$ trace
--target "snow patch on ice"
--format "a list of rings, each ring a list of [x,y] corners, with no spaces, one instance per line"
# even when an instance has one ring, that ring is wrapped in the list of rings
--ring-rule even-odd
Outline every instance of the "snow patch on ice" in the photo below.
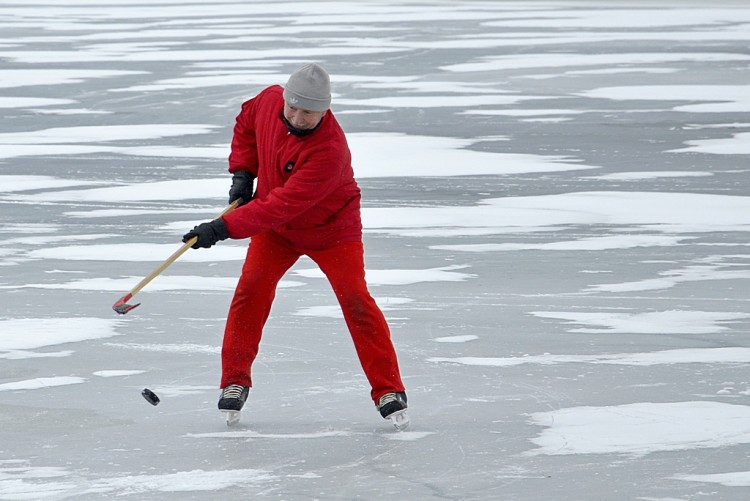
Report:
[[[455,272],[454,270],[469,268],[469,265],[452,265],[452,266],[424,269],[394,269],[380,270],[366,269],[366,276],[369,285],[408,285],[425,282],[453,282],[464,281],[476,275]],[[306,278],[326,278],[321,269],[303,269],[292,272]]]
[[[304,316],[330,318],[343,318],[340,306],[336,304],[336,305],[317,306],[302,308],[292,314],[294,315],[299,316]],[[376,298],[376,301],[383,312],[398,309],[398,306],[404,305],[413,302],[413,299],[407,298],[387,297],[389,298]]]
[[[53,115],[101,115],[112,114],[112,112],[82,108],[54,108],[56,109],[46,108],[39,109],[35,108],[28,109],[36,114]]]
[[[46,201],[65,202],[100,202],[105,203],[185,200],[202,198],[207,199],[225,197],[230,182],[228,178],[197,179],[177,180],[104,187],[80,190],[67,190],[48,192],[44,195]],[[12,177],[9,184],[11,188],[15,186],[14,191],[62,187],[70,185],[95,184],[91,183],[69,181],[43,176],[1,176],[0,178]],[[14,195],[12,199],[21,201],[30,200],[38,200],[38,195]],[[212,211],[217,214],[222,210],[217,208]],[[2,191],[6,190],[3,185]]]
[[[633,8],[635,4],[624,4],[630,8],[623,8],[614,3],[611,8],[601,10],[585,8],[578,9],[556,4],[557,8],[519,17],[515,20],[512,15],[507,19],[489,21],[483,24],[496,27],[521,27],[541,29],[578,29],[588,34],[589,30],[627,28],[633,29],[660,28],[665,31],[672,27],[690,27],[697,25],[707,29],[713,25],[722,25],[729,22],[747,20],[747,15],[737,13],[735,9],[719,8],[704,8],[678,9],[653,9]],[[641,37],[647,38],[648,34],[642,34]]]
[[[25,108],[35,106],[49,106],[71,104],[76,103],[77,101],[68,99],[48,98],[20,97],[0,97],[0,109],[19,108]]]
[[[391,433],[383,436],[389,440],[394,441],[414,441],[422,439],[426,437],[434,434],[434,432],[426,432],[404,431],[395,433]]]
[[[548,251],[596,251],[618,249],[626,249],[642,247],[669,247],[677,245],[683,241],[694,237],[677,237],[673,236],[628,234],[626,235],[612,235],[601,237],[588,237],[575,240],[541,243],[514,243],[480,244],[436,245],[430,247],[431,249],[467,252],[487,252],[533,250]]]
[[[750,318],[750,314],[733,312],[715,312],[676,310],[639,313],[607,312],[530,312],[532,315],[543,318],[566,320],[571,324],[580,324],[592,326],[602,326],[602,328],[584,328],[568,329],[568,332],[591,333],[675,334],[707,334],[720,332],[729,329],[724,324],[737,320]]]
[[[714,483],[723,485],[729,487],[750,487],[750,471],[737,471],[739,472],[734,472],[707,474],[690,474],[678,475],[672,478],[679,480],[704,483]]]
[[[722,138],[693,140],[685,141],[688,147],[670,150],[668,152],[685,152],[726,155],[746,155],[750,154],[750,132],[734,133],[731,138]]]
[[[163,386],[159,386],[154,389],[158,394],[167,397],[178,397],[188,395],[200,394],[212,391],[219,392],[217,386],[206,386],[184,385],[165,385]]]
[[[750,364],[750,348],[736,347],[724,348],[700,348],[667,350],[652,352],[608,354],[584,355],[556,355],[552,354],[534,355],[529,355],[518,357],[453,357],[436,357],[428,358],[427,362],[457,364],[469,366],[502,367],[511,367],[526,364],[551,365],[570,363],[608,364],[630,366],[645,366],[679,364]]]
[[[0,392],[7,391],[32,390],[43,389],[53,387],[64,386],[85,383],[86,379],[79,377],[68,376],[70,377],[57,377],[37,378],[7,383],[0,384]]]
[[[119,377],[124,377],[141,374],[147,372],[143,370],[117,370],[111,369],[107,370],[96,371],[92,373],[93,375],[104,378]]]
[[[502,116],[523,117],[530,117],[554,115],[574,115],[586,113],[586,110],[560,109],[480,109],[478,110],[470,110],[462,112],[459,114],[472,115]]]
[[[182,77],[158,80],[148,84],[112,89],[111,92],[150,92],[177,89],[195,89],[219,86],[236,86],[249,87],[254,85],[261,88],[276,82],[281,82],[288,78],[287,74],[241,70],[225,70],[220,73],[207,75],[201,74]]]
[[[134,156],[180,158],[226,159],[230,151],[227,144],[200,146],[113,146],[101,144],[93,145],[63,144],[48,144],[9,144],[0,149],[0,158],[8,159],[17,157],[34,156],[86,155],[107,153]]]
[[[209,471],[201,470],[183,471],[175,473],[154,475],[137,475],[95,480],[83,494],[103,494],[115,492],[120,496],[124,496],[150,492],[171,492],[218,491],[237,486],[243,487],[252,486],[271,481],[276,480],[276,476],[265,470],[251,469],[237,469]]]
[[[90,210],[68,211],[63,213],[63,216],[79,218],[118,218],[151,215],[180,214],[209,214],[214,217],[216,212],[216,208],[211,208],[189,207],[189,208],[167,209],[169,208],[147,209],[100,209]],[[179,228],[184,229],[186,225]]]
[[[27,237],[8,238],[1,242],[0,245],[29,245],[34,246],[55,244],[59,242],[94,241],[92,240],[106,239],[121,236],[116,234],[100,233],[95,234],[89,234],[79,235],[75,234],[57,235],[51,235]]]
[[[540,447],[526,454],[534,455],[603,454],[621,454],[640,456],[658,452],[722,447],[750,443],[750,407],[709,401],[694,401],[690,402],[656,403],[647,402],[601,407],[576,407],[532,414],[530,420],[534,425],[546,427],[542,434],[530,440]]]
[[[37,223],[4,223],[0,228],[0,233],[25,234],[50,233],[60,232],[61,226],[55,224]],[[0,183],[4,181],[2,176],[0,176]]]
[[[116,329],[123,321],[115,319],[111,320],[89,317],[78,317],[68,318],[62,317],[60,318],[40,318],[0,319],[0,353],[21,350],[33,350],[39,348],[77,342],[107,338],[119,335]]]
[[[75,351],[68,350],[53,352],[46,352],[42,353],[22,350],[10,350],[8,351],[0,351],[0,359],[15,360],[39,358],[59,358],[71,356]]]
[[[16,192],[32,190],[45,190],[75,186],[98,185],[103,182],[77,180],[68,180],[50,176],[32,175],[0,175],[0,193]]]
[[[0,144],[7,145],[17,145],[30,144],[34,145],[49,144],[94,143],[116,141],[125,141],[166,138],[209,133],[219,127],[205,124],[135,124],[131,125],[114,125],[80,126],[52,128],[26,132],[12,132],[0,133]]]
[[[658,64],[671,62],[750,61],[750,56],[727,53],[667,52],[646,53],[586,54],[569,52],[564,53],[526,54],[517,55],[483,56],[474,61],[443,66],[440,69],[452,72],[494,72],[523,69],[598,66],[610,68],[616,65],[639,64]],[[598,89],[582,93],[584,97],[615,99],[636,99],[669,100],[691,98],[696,96],[701,88],[705,93],[695,98],[706,102],[705,97],[720,92],[719,87],[734,91],[734,95],[739,96],[740,86],[697,86],[627,86]],[[669,89],[674,91],[671,95]]]
[[[179,249],[182,244],[178,242],[170,244],[125,243],[117,244],[106,244],[78,246],[62,246],[28,251],[25,256],[32,259],[86,261],[117,261],[140,262],[160,262],[165,260],[174,252]],[[237,261],[244,260],[247,250],[244,246],[232,245],[217,245],[208,252],[204,249],[190,249],[178,259],[182,262],[204,262]]]
[[[644,171],[642,172],[625,172],[615,173],[598,176],[587,176],[586,178],[610,181],[638,181],[651,179],[670,178],[699,177],[709,177],[715,174],[711,172],[693,171]]]
[[[158,279],[149,283],[144,290],[152,292],[161,291],[229,291],[234,290],[237,283],[237,277],[216,277],[159,275]],[[133,276],[115,279],[105,278],[78,279],[67,282],[59,282],[28,284],[9,286],[0,286],[0,289],[17,289],[24,288],[101,291],[115,292],[129,290],[143,278]],[[306,284],[296,281],[282,280],[277,287],[283,288],[298,287]]]
[[[397,133],[350,133],[347,137],[352,152],[355,175],[359,178],[497,175],[594,169],[599,167],[584,164],[578,159],[568,156],[556,156],[521,153],[497,153],[470,149],[474,144],[483,141],[481,137],[474,139],[412,135]],[[0,158],[10,158],[22,156],[68,155],[110,153],[127,155],[181,158],[185,157],[225,159],[229,152],[227,144],[188,147],[168,146],[113,146],[105,143],[116,141],[153,139],[193,134],[206,134],[216,127],[200,124],[142,124],[144,125],[57,128],[28,132],[0,133],[0,144],[4,145],[0,154]],[[187,180],[146,183],[87,192],[51,192],[52,200],[94,200],[106,202],[141,200],[188,199],[190,193],[197,193],[193,198],[225,198],[229,180],[227,175],[220,189],[208,183],[218,180]],[[194,184],[186,194],[183,190],[190,183]],[[393,151],[401,152],[397,158],[388,153]]]
[[[221,347],[217,346],[201,345],[189,343],[181,344],[150,344],[128,343],[105,343],[106,346],[128,349],[139,351],[171,353],[200,354],[217,354],[221,352]]]
[[[515,104],[524,100],[547,99],[552,97],[499,94],[472,95],[451,95],[447,94],[434,96],[397,96],[361,99],[349,99],[343,98],[335,100],[337,105],[369,106],[399,109],[452,107],[463,108]]]
[[[453,237],[464,230],[473,232],[480,228],[487,233],[514,233],[517,229],[543,231],[561,225],[620,225],[643,226],[649,230],[673,233],[713,232],[722,231],[750,231],[750,197],[690,193],[594,191],[547,195],[483,199],[477,206],[433,207],[368,208],[363,210],[364,227],[369,231],[399,235],[420,236],[422,230],[444,228],[451,230]]]
[[[463,343],[479,339],[479,336],[473,335],[460,335],[456,336],[452,336],[440,337],[432,340],[439,343]]]
[[[393,133],[353,133],[347,135],[352,154],[356,178],[457,176],[480,175],[496,175],[539,172],[553,172],[592,169],[599,167],[583,164],[575,158],[564,156],[548,156],[514,153],[496,153],[472,150],[471,146],[482,139],[463,139],[459,138],[422,136]],[[398,151],[399,155],[394,158],[393,151]]]
[[[597,98],[615,100],[650,100],[662,102],[667,101],[694,101],[700,104],[677,105],[670,109],[677,111],[695,113],[703,112],[712,113],[737,113],[750,111],[750,85],[641,85],[598,88],[578,94],[590,98]]]
[[[4,69],[0,70],[0,88],[26,87],[38,85],[56,85],[76,83],[80,83],[90,79],[101,78],[112,78],[131,75],[146,74],[147,72],[139,71],[101,70],[69,69],[57,69],[45,68],[43,69]]]
[[[0,462],[0,499],[18,501],[26,500],[55,499],[76,487],[74,483],[68,482],[52,481],[49,479],[62,479],[70,476],[70,472],[63,468],[57,467],[29,467],[25,461],[17,460],[5,460]]]
[[[248,439],[314,439],[338,437],[345,437],[352,436],[353,432],[341,431],[325,431],[313,433],[301,433],[275,434],[261,433],[248,430],[249,431],[234,431],[210,433],[190,434],[185,435],[190,438],[208,438],[231,439],[245,438]]]
[[[698,263],[683,268],[659,272],[660,277],[628,282],[592,285],[587,290],[597,292],[632,292],[667,289],[674,287],[681,283],[701,281],[728,280],[741,280],[750,278],[750,271],[742,269],[726,269],[732,267],[743,266],[742,259],[746,259],[750,256],[710,256],[703,259]],[[731,259],[737,261],[732,263]]]

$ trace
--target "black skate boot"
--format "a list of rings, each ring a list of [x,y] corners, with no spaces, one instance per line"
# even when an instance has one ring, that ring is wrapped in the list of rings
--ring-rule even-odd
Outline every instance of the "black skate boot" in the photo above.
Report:
[[[379,401],[377,407],[382,417],[390,420],[399,431],[406,429],[409,425],[410,421],[406,413],[407,405],[407,398],[405,392],[389,393],[382,396]]]
[[[231,384],[223,389],[218,403],[218,407],[225,415],[227,421],[227,425],[231,426],[239,422],[240,416],[240,412],[249,394],[249,387],[233,384]]]

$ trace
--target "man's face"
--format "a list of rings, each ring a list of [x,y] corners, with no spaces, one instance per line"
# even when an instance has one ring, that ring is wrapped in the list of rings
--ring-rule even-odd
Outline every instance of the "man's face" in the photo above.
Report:
[[[326,112],[316,112],[295,107],[285,102],[284,107],[284,116],[291,125],[297,129],[304,130],[314,129],[322,119]]]

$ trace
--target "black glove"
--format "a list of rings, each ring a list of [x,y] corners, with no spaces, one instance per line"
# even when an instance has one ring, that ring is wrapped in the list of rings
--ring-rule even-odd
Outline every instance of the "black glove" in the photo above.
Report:
[[[208,248],[220,241],[229,238],[229,234],[225,224],[222,218],[217,219],[197,226],[183,236],[182,241],[186,243],[195,236],[199,238],[191,247],[195,249],[200,248]]]
[[[241,200],[240,206],[251,201],[253,197],[253,182],[256,176],[249,172],[245,171],[238,171],[233,174],[232,180],[232,184],[229,191],[229,204],[240,198]]]

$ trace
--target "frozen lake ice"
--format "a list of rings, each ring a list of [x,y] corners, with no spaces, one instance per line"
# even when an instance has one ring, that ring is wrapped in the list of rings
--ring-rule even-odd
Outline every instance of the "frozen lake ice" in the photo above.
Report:
[[[750,7],[745,2],[439,1],[206,2],[195,0],[0,0],[0,386],[0,500],[408,499],[413,500],[739,500],[748,498],[750,435],[750,242],[750,84]],[[184,231],[222,211],[229,185],[225,156],[240,103],[308,61],[320,62],[332,73],[333,111],[347,131],[361,188],[369,286],[390,322],[409,396],[412,427],[398,433],[377,414],[329,285],[311,261],[302,259],[282,281],[254,371],[255,384],[239,426],[228,429],[216,408],[222,326],[248,242],[228,240],[209,250],[190,251],[138,294],[139,309],[119,318],[110,305],[179,247]],[[152,407],[139,394],[147,386],[162,398]]]

